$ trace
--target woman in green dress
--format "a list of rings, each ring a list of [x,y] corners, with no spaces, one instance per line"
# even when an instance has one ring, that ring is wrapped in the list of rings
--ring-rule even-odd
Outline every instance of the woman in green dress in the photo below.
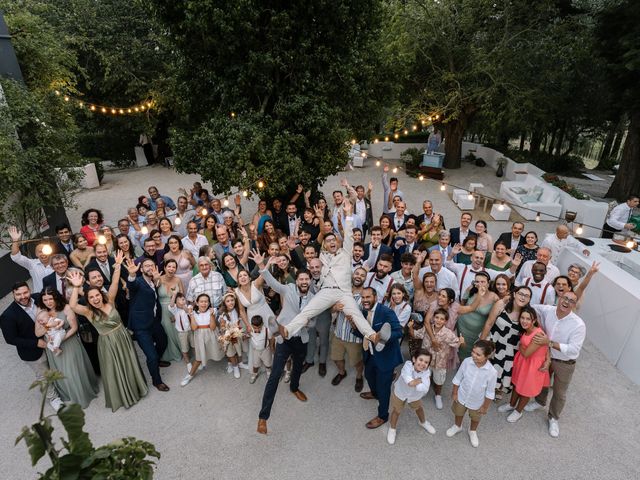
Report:
[[[158,297],[162,312],[161,323],[164,330],[167,336],[167,347],[161,358],[162,361],[180,361],[182,357],[178,332],[175,326],[175,321],[174,317],[169,310],[169,306],[172,296],[178,292],[184,294],[183,285],[181,279],[176,275],[177,269],[177,263],[175,259],[170,259],[165,262],[164,267],[165,272],[160,279],[158,290]]]
[[[85,316],[92,323],[99,333],[98,352],[101,367],[103,384],[105,393],[106,407],[114,411],[123,406],[127,409],[135,404],[149,392],[131,337],[123,325],[114,303],[117,292],[123,255],[121,251],[117,253],[113,272],[112,283],[107,294],[96,288],[89,288],[86,293],[87,301],[87,306],[78,305],[78,296],[84,282],[83,274],[78,271],[70,272],[68,277],[74,288],[70,299],[70,306],[76,314]]]
[[[499,297],[493,292],[489,291],[490,276],[484,272],[479,272],[475,275],[474,284],[469,293],[468,307],[461,307],[460,311],[462,314],[458,317],[457,324],[458,333],[463,336],[465,341],[459,348],[458,353],[460,361],[470,356],[473,345],[479,338],[492,307]]]
[[[487,252],[484,264],[485,268],[490,269],[497,271],[505,271],[510,269],[512,264],[511,257],[508,256],[507,251],[507,247],[505,243],[499,240],[496,244],[493,252]]]
[[[40,312],[46,312],[50,316],[64,320],[65,337],[61,345],[62,354],[56,355],[49,349],[45,349],[50,369],[57,370],[63,374],[64,378],[55,382],[55,387],[64,402],[70,402],[78,404],[84,409],[97,397],[99,390],[99,382],[86,352],[81,343],[77,334],[78,324],[75,314],[60,293],[52,287],[45,287],[41,293],[37,305]],[[36,321],[35,328],[35,334],[39,337],[45,335],[46,329]]]

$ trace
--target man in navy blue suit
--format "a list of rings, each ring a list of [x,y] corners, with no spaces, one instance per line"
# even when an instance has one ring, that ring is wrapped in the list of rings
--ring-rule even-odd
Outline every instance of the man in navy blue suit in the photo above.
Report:
[[[128,260],[126,267],[128,271],[127,286],[130,296],[128,328],[133,331],[136,340],[146,356],[148,369],[152,378],[153,385],[160,391],[169,391],[169,387],[161,379],[159,367],[168,367],[171,363],[160,360],[167,346],[168,340],[165,332],[161,324],[161,310],[157,292],[156,281],[161,277],[156,265],[152,259],[146,258],[137,266],[134,261]],[[136,275],[139,269],[143,272],[140,276]]]
[[[380,333],[380,337],[385,343],[369,344],[365,338],[363,345],[364,349],[363,359],[365,367],[363,372],[371,391],[360,393],[362,399],[378,399],[378,415],[365,424],[368,429],[375,429],[387,422],[389,414],[389,405],[391,388],[394,376],[394,369],[403,362],[400,346],[400,340],[402,336],[402,328],[394,311],[387,307],[377,302],[376,291],[371,288],[363,288],[361,296],[361,304],[363,308],[367,312],[366,317],[371,323],[373,330]],[[358,336],[363,337],[355,327],[352,332]]]
[[[477,235],[470,228],[472,217],[471,213],[467,212],[463,212],[461,216],[460,223],[460,227],[455,227],[450,229],[450,245],[454,247],[457,243],[462,245],[466,237],[472,235]]]
[[[361,259],[366,262],[370,271],[375,271],[375,268],[379,255],[384,253],[393,254],[393,250],[388,246],[382,243],[382,229],[378,226],[373,226],[370,232],[371,238],[371,242],[364,245],[364,255]]]

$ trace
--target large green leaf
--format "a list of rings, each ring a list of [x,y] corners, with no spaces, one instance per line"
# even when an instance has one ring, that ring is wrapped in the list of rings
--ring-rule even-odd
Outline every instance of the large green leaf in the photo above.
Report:
[[[94,449],[87,433],[82,430],[85,422],[84,417],[84,413],[81,407],[77,404],[71,404],[63,407],[57,414],[68,435],[68,448],[70,453],[79,456],[86,456],[91,454]]]

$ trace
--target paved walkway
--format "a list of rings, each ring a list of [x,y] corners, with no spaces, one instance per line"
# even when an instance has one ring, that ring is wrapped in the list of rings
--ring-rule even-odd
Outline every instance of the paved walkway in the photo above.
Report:
[[[184,389],[179,386],[185,367],[175,364],[162,372],[172,391],[165,394],[152,389],[147,397],[129,410],[105,410],[103,393],[86,409],[87,427],[96,446],[124,436],[133,436],[153,442],[161,453],[156,479],[240,479],[407,478],[527,479],[532,478],[581,479],[632,479],[638,477],[637,451],[640,446],[640,390],[609,363],[589,341],[583,349],[569,393],[568,403],[560,422],[560,439],[548,437],[544,412],[527,413],[517,424],[511,425],[492,407],[479,428],[480,448],[472,449],[464,432],[451,439],[443,434],[453,421],[449,408],[450,382],[444,388],[445,410],[434,409],[432,392],[425,400],[427,416],[439,432],[432,437],[418,427],[411,411],[401,417],[395,446],[386,444],[386,426],[370,432],[363,424],[375,415],[375,402],[361,400],[353,390],[354,371],[336,388],[329,383],[337,370],[330,364],[326,378],[320,378],[314,368],[302,376],[301,389],[310,397],[305,405],[288,393],[287,384],[281,384],[271,417],[268,437],[254,433],[265,377],[250,385],[245,374],[239,381],[226,374],[223,363],[211,364]],[[21,428],[35,420],[40,402],[37,393],[27,391],[32,379],[31,371],[19,360],[14,349],[0,340],[0,405],[0,461],[4,478],[35,478],[35,472],[45,470],[44,464],[32,470],[25,445],[12,446]],[[79,211],[92,205],[103,209],[108,221],[116,220],[149,184],[156,184],[162,193],[176,195],[176,184],[187,187],[196,177],[179,175],[159,167],[107,174],[103,187],[79,195]],[[423,198],[430,198],[452,226],[460,213],[435,183],[409,179],[399,172],[400,186],[415,209]],[[447,180],[463,185],[472,180],[489,184],[491,175],[488,170],[469,166],[448,174]],[[380,212],[379,170],[371,167],[346,173],[353,184],[374,180],[374,206]],[[328,193],[339,186],[338,178],[330,178],[322,189]],[[506,232],[508,224],[490,223],[490,233]],[[541,232],[553,229],[552,222],[527,225]],[[10,299],[5,298],[0,304],[3,309]]]

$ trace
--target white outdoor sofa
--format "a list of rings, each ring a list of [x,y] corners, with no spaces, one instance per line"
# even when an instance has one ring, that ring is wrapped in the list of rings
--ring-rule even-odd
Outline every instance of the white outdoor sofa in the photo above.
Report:
[[[560,190],[536,176],[528,174],[524,181],[503,181],[500,188],[500,197],[511,204],[514,209],[527,220],[534,220],[539,212],[541,221],[552,221],[557,220],[561,216],[562,210],[561,197]]]

